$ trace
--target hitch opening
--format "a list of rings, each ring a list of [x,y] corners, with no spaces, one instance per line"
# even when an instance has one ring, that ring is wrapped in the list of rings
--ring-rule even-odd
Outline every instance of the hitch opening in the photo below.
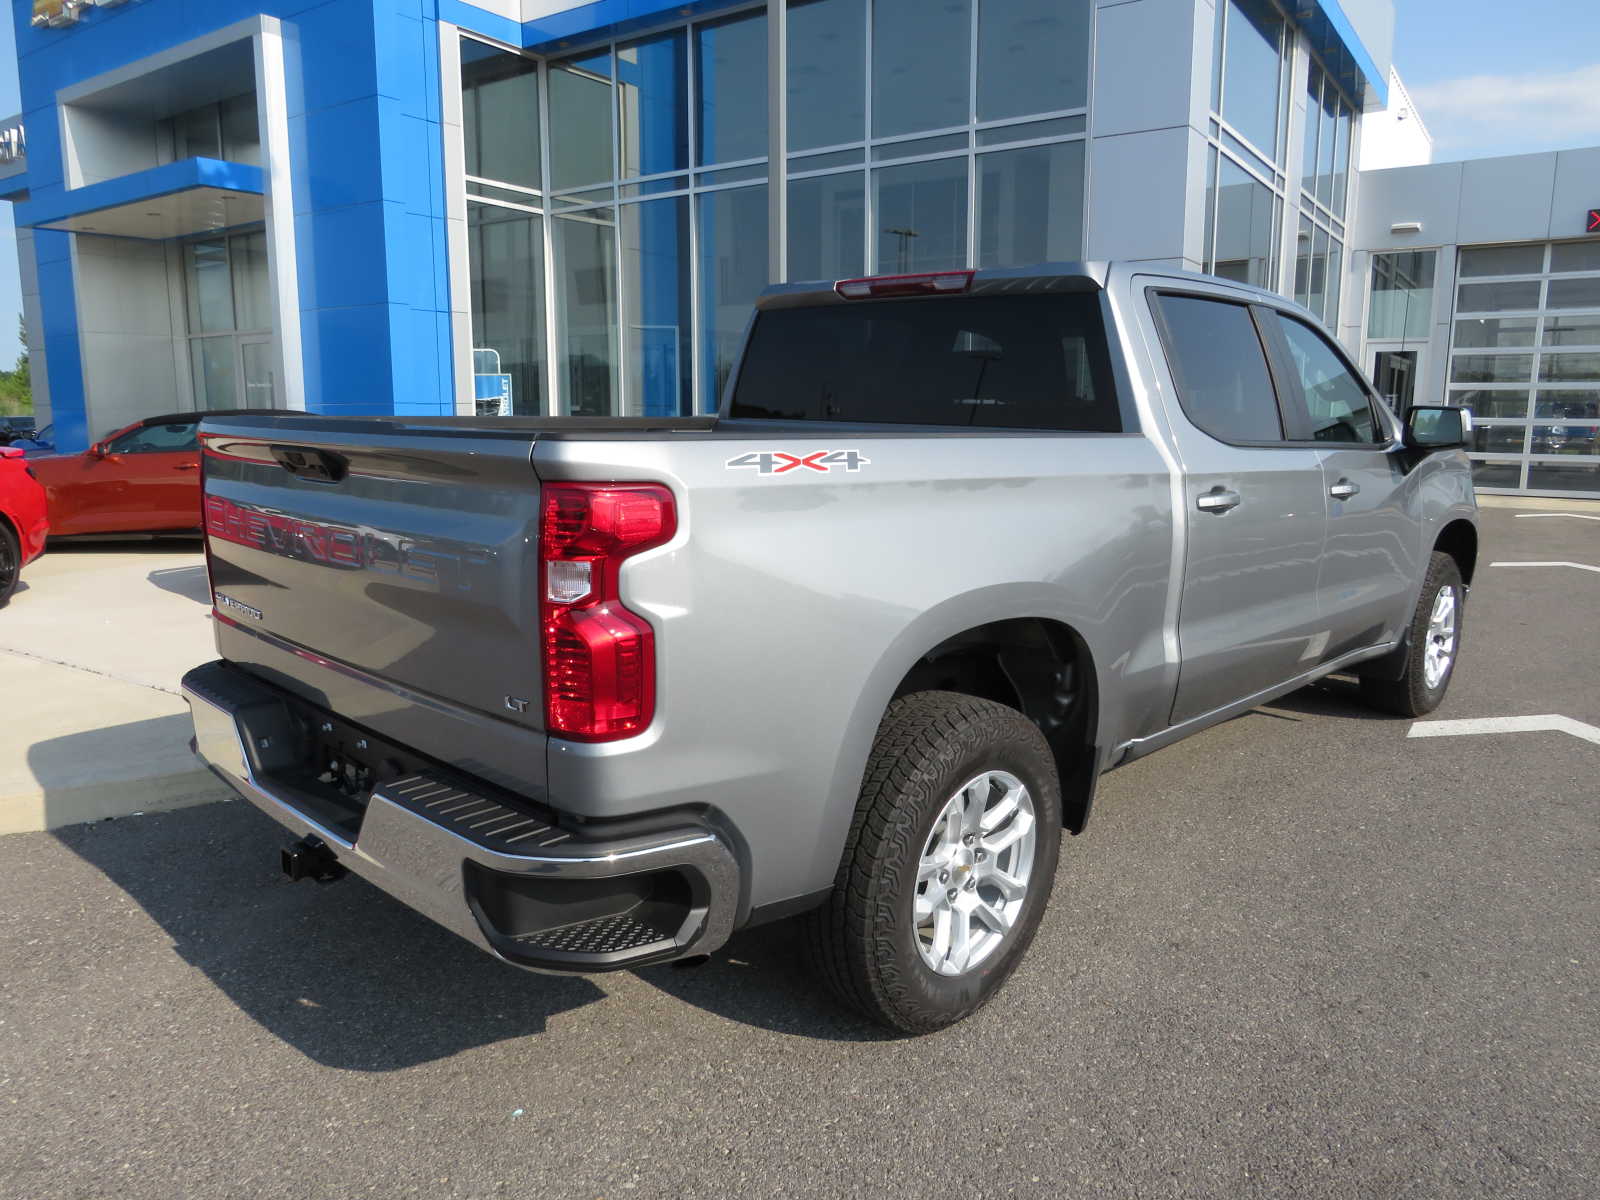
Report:
[[[333,851],[319,839],[309,836],[281,850],[281,866],[284,874],[292,881],[310,879],[320,883],[331,883],[344,877],[348,870],[341,865]]]

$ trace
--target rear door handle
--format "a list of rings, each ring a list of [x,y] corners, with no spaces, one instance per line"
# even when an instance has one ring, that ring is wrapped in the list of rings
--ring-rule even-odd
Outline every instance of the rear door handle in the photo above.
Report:
[[[1208,492],[1200,495],[1196,498],[1196,506],[1200,511],[1221,515],[1230,511],[1241,503],[1241,498],[1238,492],[1224,488],[1219,485]]]
[[[181,471],[190,471],[199,469],[199,463],[182,463],[176,465],[174,469]]]
[[[1344,500],[1350,499],[1359,493],[1361,489],[1359,485],[1345,478],[1341,478],[1338,482],[1329,487],[1329,495],[1335,499]]]

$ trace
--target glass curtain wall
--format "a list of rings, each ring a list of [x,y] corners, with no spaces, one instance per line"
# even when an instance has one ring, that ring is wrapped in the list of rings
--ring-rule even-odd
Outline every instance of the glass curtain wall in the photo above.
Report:
[[[1288,181],[1284,164],[1290,108],[1287,98],[1293,32],[1283,16],[1268,0],[1219,0],[1217,7],[1205,218],[1204,271],[1227,279],[1275,290],[1278,286],[1280,232]]]
[[[787,20],[787,278],[805,280],[1070,260],[1082,257],[1086,112],[1093,7],[1084,0],[789,0]]]
[[[189,350],[196,409],[215,410],[242,407],[269,408],[277,405],[270,351],[273,329],[266,235],[263,230],[187,242],[182,247],[185,282]]]
[[[1450,404],[1473,410],[1475,421],[1471,450],[1476,484],[1487,489],[1514,489],[1600,497],[1600,242],[1462,248],[1459,254],[1447,397]]]
[[[779,171],[770,166],[768,17],[764,5],[617,41],[545,62],[464,37],[462,53],[473,330],[478,396],[506,396],[505,411],[650,416],[714,411],[774,258],[788,279],[836,279],[864,274],[1071,260],[1082,256],[1086,116],[1093,0],[789,0],[787,7],[787,156]],[[770,247],[771,176],[784,180],[788,238],[779,255]]]
[[[1335,329],[1339,320],[1345,249],[1347,199],[1351,176],[1349,167],[1355,108],[1317,62],[1312,62],[1308,78],[1307,110],[1300,183],[1300,211],[1296,249],[1294,295],[1298,302],[1305,305]]]
[[[1377,253],[1372,254],[1371,292],[1367,321],[1367,337],[1371,340],[1427,340],[1431,331],[1436,250]]]

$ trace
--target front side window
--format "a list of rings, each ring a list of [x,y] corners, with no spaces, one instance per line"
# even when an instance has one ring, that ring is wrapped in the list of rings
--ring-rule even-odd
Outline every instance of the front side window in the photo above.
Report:
[[[1243,304],[1192,296],[1165,295],[1159,298],[1167,355],[1184,413],[1195,426],[1216,439],[1229,443],[1262,443],[1283,441],[1283,428],[1265,352],[1249,308]]]
[[[142,426],[124,433],[108,444],[108,452],[114,454],[131,454],[191,451],[197,449],[197,422],[186,421]]]
[[[1380,440],[1380,431],[1365,388],[1325,338],[1309,326],[1296,319],[1280,315],[1278,319],[1287,345],[1289,362],[1298,382],[1311,437],[1316,441],[1371,444]]]
[[[1099,306],[1093,293],[1040,296],[982,296],[852,302],[765,312],[757,320],[734,393],[731,415],[736,418],[833,421],[989,428],[1118,432],[1122,429]]]

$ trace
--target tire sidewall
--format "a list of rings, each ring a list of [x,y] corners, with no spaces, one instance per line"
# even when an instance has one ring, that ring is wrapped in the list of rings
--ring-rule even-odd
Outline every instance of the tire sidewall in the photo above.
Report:
[[[1414,696],[1424,711],[1432,711],[1442,703],[1458,663],[1463,642],[1466,592],[1459,568],[1448,555],[1437,555],[1429,570],[1417,608],[1412,629],[1412,646],[1408,671]],[[1450,661],[1437,685],[1429,687],[1426,680],[1425,663],[1429,628],[1432,611],[1439,594],[1445,587],[1452,587],[1456,595],[1456,618],[1455,641]]]
[[[1057,773],[1045,741],[1018,713],[1014,722],[1001,718],[983,723],[987,738],[964,738],[949,744],[933,770],[926,771],[916,804],[907,807],[910,836],[900,841],[905,850],[885,860],[873,898],[883,923],[878,952],[889,956],[895,969],[886,989],[900,1010],[936,1017],[941,1026],[981,1006],[1008,976],[1029,946],[1048,902],[1059,855],[1062,821]],[[1022,780],[1032,798],[1038,835],[1024,905],[1002,945],[973,970],[956,977],[940,975],[924,962],[918,946],[914,911],[917,865],[936,820],[960,785],[988,771],[1004,771]]]

